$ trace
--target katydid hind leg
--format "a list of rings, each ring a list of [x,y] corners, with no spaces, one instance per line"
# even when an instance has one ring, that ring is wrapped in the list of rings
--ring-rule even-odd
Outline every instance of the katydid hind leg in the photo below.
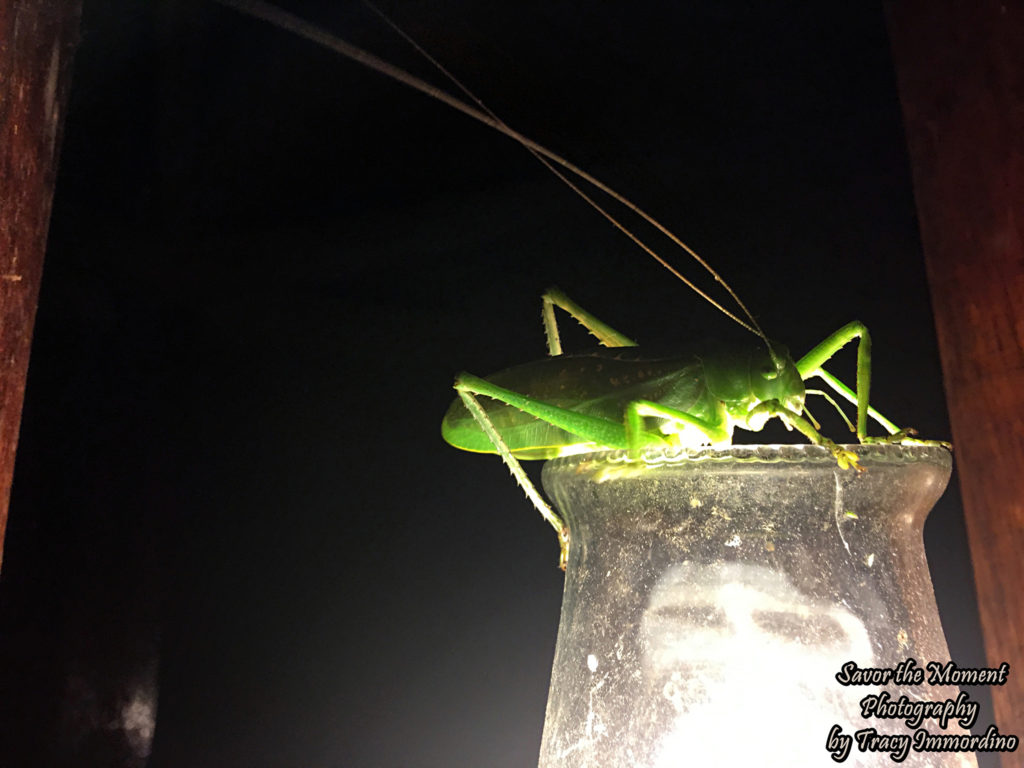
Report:
[[[463,403],[511,472],[516,481],[543,517],[558,533],[560,545],[560,566],[564,571],[568,555],[569,535],[567,526],[538,491],[477,399],[477,395],[488,397],[516,408],[579,437],[583,441],[609,448],[627,448],[627,427],[623,424],[561,408],[499,386],[478,377],[463,373],[456,378],[455,387]],[[663,443],[661,436],[649,431],[643,431],[643,435],[633,434],[632,443],[639,447],[652,442]],[[665,418],[665,413],[649,413]],[[693,418],[683,414],[689,421]],[[656,408],[656,404],[648,404]]]
[[[544,519],[555,529],[558,536],[560,551],[559,567],[565,571],[568,556],[569,536],[568,527],[542,496],[528,476],[520,463],[514,456],[473,394],[463,389],[459,389],[459,395],[469,412],[496,449],[518,484]]]
[[[542,296],[542,313],[549,355],[557,356],[562,354],[561,340],[554,308],[558,307],[575,319],[606,347],[628,347],[637,346],[635,341],[603,322],[575,302],[559,289],[551,286]]]
[[[463,373],[456,378],[455,390],[488,397],[518,409],[540,420],[580,438],[580,442],[587,442],[610,449],[623,449],[627,448],[626,429],[622,423],[560,407],[506,388],[470,374]]]
[[[724,411],[714,420],[708,420],[646,400],[632,401],[626,405],[623,422],[616,421],[563,408],[499,386],[484,379],[463,373],[457,377],[455,388],[461,393],[470,393],[491,398],[520,410],[579,438],[580,442],[591,443],[604,449],[636,451],[649,446],[664,446],[671,443],[660,431],[644,428],[644,418],[654,418],[695,427],[713,444],[728,442],[730,438]]]

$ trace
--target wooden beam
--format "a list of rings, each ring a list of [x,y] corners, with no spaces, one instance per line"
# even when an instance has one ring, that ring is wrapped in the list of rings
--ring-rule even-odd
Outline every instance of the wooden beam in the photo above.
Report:
[[[1008,684],[992,689],[996,720],[1001,732],[1024,736],[1024,4],[994,0],[966,3],[955,0],[897,0],[889,5],[889,28],[913,172],[915,195],[934,311],[988,661],[991,667],[1008,660],[1012,668]],[[1020,765],[1020,753],[1004,754],[1003,766]]]
[[[78,39],[80,4],[77,0],[0,0],[0,564],[2,555],[31,342],[56,173],[56,160],[70,80],[73,52]]]

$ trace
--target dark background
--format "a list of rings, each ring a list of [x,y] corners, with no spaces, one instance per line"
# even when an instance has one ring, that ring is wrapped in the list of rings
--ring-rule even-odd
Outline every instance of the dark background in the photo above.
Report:
[[[143,721],[158,677],[160,699],[151,766],[531,766],[536,762],[560,601],[556,540],[495,458],[455,452],[438,437],[456,371],[488,372],[543,356],[539,295],[551,283],[641,343],[703,342],[732,333],[727,321],[627,242],[510,140],[312,44],[208,2],[86,2],[32,357],[0,595],[0,752],[3,765],[119,765],[102,711],[119,693],[137,696]],[[865,321],[875,337],[872,402],[897,421],[938,439],[949,437],[899,110],[882,11],[868,2],[685,3],[409,2],[387,3],[392,17],[515,128],[572,159],[657,215],[720,270],[772,334],[799,355],[851,318]],[[962,666],[984,665],[956,479],[927,524],[926,543],[952,655]],[[440,82],[406,45],[359,4],[323,2],[288,6],[355,43]],[[843,429],[818,406],[827,433],[841,439]],[[569,348],[586,349],[586,335],[567,333]],[[689,275],[699,274],[682,254],[670,254]],[[852,351],[836,370],[851,377]],[[987,698],[979,724],[993,720]]]

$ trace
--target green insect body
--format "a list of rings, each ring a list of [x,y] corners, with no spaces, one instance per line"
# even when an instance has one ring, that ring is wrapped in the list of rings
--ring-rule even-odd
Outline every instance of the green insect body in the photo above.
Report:
[[[432,60],[477,106],[470,104],[262,0],[218,0],[224,4],[285,29],[332,50],[442,102],[518,142],[614,226],[719,311],[760,338],[756,345],[739,353],[707,352],[681,357],[652,359],[643,357],[635,342],[594,317],[556,288],[542,296],[549,359],[511,368],[486,378],[461,373],[454,382],[458,396],[442,422],[442,436],[457,449],[499,454],[531,501],[559,535],[562,567],[566,564],[569,543],[567,526],[537,491],[519,463],[519,459],[544,459],[575,453],[619,448],[634,453],[650,447],[729,445],[735,428],[759,431],[769,419],[777,418],[813,443],[829,449],[842,469],[861,470],[856,454],[821,435],[805,404],[807,395],[820,395],[843,414],[828,392],[806,388],[805,381],[818,377],[830,390],[857,406],[856,424],[846,422],[861,443],[894,442],[950,446],[944,442],[911,440],[912,430],[899,428],[869,405],[871,342],[867,329],[857,321],[840,328],[795,362],[781,346],[770,341],[739,297],[697,253],[642,209],[569,161],[508,127]],[[669,238],[723,287],[740,311],[734,314],[671,266],[573,181],[571,175],[611,198]],[[571,315],[609,349],[586,355],[563,355],[555,315],[556,306]],[[823,365],[849,342],[857,340],[856,387],[851,388],[824,370]],[[880,438],[867,435],[869,417],[882,426],[889,435]]]
[[[542,296],[550,357],[481,378],[465,373],[458,376],[454,387],[459,393],[442,422],[442,436],[452,445],[463,450],[499,454],[534,504],[560,535],[562,567],[567,559],[568,534],[564,524],[535,488],[519,464],[519,459],[546,459],[570,454],[613,449],[635,452],[652,447],[690,447],[731,444],[734,427],[759,432],[770,418],[779,418],[787,427],[796,429],[813,443],[829,448],[841,468],[862,470],[854,453],[823,436],[804,405],[808,393],[822,396],[843,413],[825,391],[806,389],[805,380],[815,377],[857,406],[857,426],[847,422],[861,443],[906,442],[938,444],[910,439],[913,430],[902,430],[868,405],[870,378],[870,337],[864,325],[853,321],[833,334],[796,362],[782,346],[767,341],[743,351],[656,359],[645,358],[634,342],[588,313],[555,288]],[[587,355],[563,355],[553,311],[556,306],[566,310],[609,348]],[[856,392],[821,367],[853,339],[858,341]],[[882,425],[890,435],[881,439],[867,435],[868,417]]]
[[[546,459],[594,450],[730,444],[734,427],[759,431],[770,416],[757,405],[775,399],[794,412],[802,413],[806,390],[794,363],[788,360],[783,373],[766,380],[761,372],[776,369],[763,349],[752,348],[743,353],[716,353],[711,355],[646,359],[637,348],[624,348],[579,355],[565,355],[518,366],[487,377],[485,381],[528,399],[521,407],[489,397],[480,404],[516,459]],[[452,446],[468,451],[495,453],[495,448],[460,398],[453,403],[442,423],[442,435]],[[625,418],[633,403],[653,403],[692,418],[692,422],[679,419],[649,417],[659,426],[639,433],[640,443],[630,445]],[[587,425],[574,422],[575,415],[604,421],[604,437],[599,442],[588,438]],[[547,404],[566,411],[562,427],[556,414],[530,413],[533,403]]]

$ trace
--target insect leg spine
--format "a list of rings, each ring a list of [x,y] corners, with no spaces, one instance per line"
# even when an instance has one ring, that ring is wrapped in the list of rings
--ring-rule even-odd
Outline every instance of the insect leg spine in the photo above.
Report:
[[[520,487],[546,521],[555,529],[559,539],[560,553],[560,569],[565,570],[568,554],[569,538],[568,527],[543,498],[507,445],[474,395],[461,386],[461,377],[458,378],[455,387],[467,409],[490,440]]]

